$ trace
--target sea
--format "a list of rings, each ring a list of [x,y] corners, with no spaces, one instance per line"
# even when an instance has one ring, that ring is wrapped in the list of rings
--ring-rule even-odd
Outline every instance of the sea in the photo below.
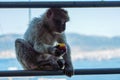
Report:
[[[75,75],[70,78],[66,76],[36,76],[38,77],[34,76],[20,77],[0,77],[0,80],[120,80],[120,74],[111,74],[107,75]],[[120,68],[120,59],[118,58],[114,59],[104,60],[99,61],[95,60],[83,60],[77,59],[79,60],[73,61],[74,70],[75,69],[94,69],[99,68],[97,69],[102,68]],[[12,59],[10,58],[8,59],[0,59],[0,69],[1,71],[16,70],[22,70],[22,68],[18,61],[16,60],[18,59],[12,58]]]

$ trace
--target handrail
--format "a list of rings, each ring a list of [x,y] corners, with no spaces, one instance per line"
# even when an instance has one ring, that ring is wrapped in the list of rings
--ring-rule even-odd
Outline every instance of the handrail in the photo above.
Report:
[[[120,1],[49,1],[51,2],[44,1],[40,1],[36,2],[30,1],[32,2],[0,2],[0,8],[41,8],[56,7],[65,7],[63,8],[67,7],[65,8],[81,7],[81,8],[88,7],[86,8],[95,7],[120,7]]]
[[[26,70],[16,70],[12,71],[0,71],[0,77],[11,77],[26,76],[52,76],[65,75],[62,71],[40,71]],[[100,68],[102,69],[99,68],[97,69],[75,69],[75,74],[73,75],[93,75],[108,74],[120,74],[120,68]]]

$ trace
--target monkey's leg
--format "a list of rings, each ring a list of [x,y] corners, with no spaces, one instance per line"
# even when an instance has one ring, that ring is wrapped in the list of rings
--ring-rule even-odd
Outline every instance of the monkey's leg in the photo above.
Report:
[[[37,55],[38,57],[38,53],[35,52],[30,44],[26,41],[22,39],[17,39],[15,42],[16,55],[18,60],[22,65],[24,69],[30,70],[36,68],[37,67],[36,62],[37,62],[36,59]]]
[[[59,59],[57,62],[61,70],[62,69],[63,69],[65,65],[65,61],[63,59]]]
[[[59,62],[58,64],[58,61],[53,57],[56,57],[51,55],[52,56],[47,59],[48,60],[44,59],[46,60],[42,59],[43,60],[38,62],[39,66],[40,69],[41,67],[41,70],[60,70],[62,65],[61,64],[63,63]],[[59,65],[59,63],[60,63],[60,64]]]

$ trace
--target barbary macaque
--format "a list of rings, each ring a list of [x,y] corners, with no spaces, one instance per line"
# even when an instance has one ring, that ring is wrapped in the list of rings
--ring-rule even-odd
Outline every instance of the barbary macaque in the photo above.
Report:
[[[63,71],[67,76],[71,77],[74,73],[73,66],[71,60],[71,53],[70,48],[68,44],[66,39],[65,32],[64,32],[66,28],[66,22],[70,21],[69,20],[69,17],[67,11],[63,9],[59,8],[50,8],[41,16],[43,17],[37,17],[33,19],[29,25],[28,29],[27,30],[24,35],[24,39],[17,39],[15,42],[16,53],[18,61],[20,62],[25,70],[63,70]],[[64,52],[60,52],[62,51],[56,47],[56,43],[57,44],[61,43],[59,44],[65,44],[66,49]]]

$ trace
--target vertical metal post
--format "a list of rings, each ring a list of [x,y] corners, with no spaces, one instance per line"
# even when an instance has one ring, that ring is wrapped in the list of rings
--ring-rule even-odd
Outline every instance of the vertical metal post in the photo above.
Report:
[[[29,11],[28,15],[29,13],[29,23],[31,20],[31,9],[30,7],[28,13]],[[28,1],[31,2],[31,0]]]

